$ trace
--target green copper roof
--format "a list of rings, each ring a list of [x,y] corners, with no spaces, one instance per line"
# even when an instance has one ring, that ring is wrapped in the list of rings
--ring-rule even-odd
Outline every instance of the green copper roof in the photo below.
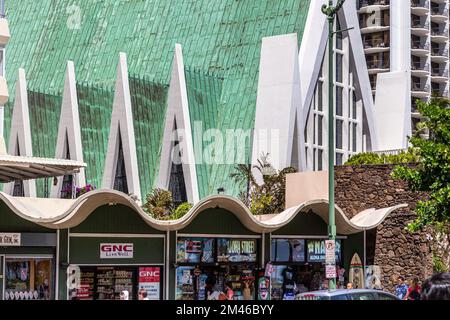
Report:
[[[6,11],[11,31],[11,39],[7,49],[7,79],[13,100],[18,67],[25,67],[30,94],[30,107],[34,154],[38,156],[54,156],[66,62],[71,59],[75,63],[85,161],[89,164],[86,173],[88,181],[100,186],[109,130],[114,86],[119,51],[127,53],[138,159],[143,197],[155,183],[158,171],[169,80],[175,43],[180,43],[183,48],[188,95],[192,123],[202,120],[204,128],[229,129],[252,129],[254,121],[261,41],[263,37],[297,32],[300,43],[311,0],[208,0],[186,1],[148,0],[58,0],[21,0],[7,1]],[[238,191],[228,177],[234,165],[197,165],[200,197],[216,192],[217,187],[225,187],[227,193],[236,195]],[[12,104],[11,100],[5,111],[5,132],[8,140]],[[41,185],[39,195],[45,194]]]

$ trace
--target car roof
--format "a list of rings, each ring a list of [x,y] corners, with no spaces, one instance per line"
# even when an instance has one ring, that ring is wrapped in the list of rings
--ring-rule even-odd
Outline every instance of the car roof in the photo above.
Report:
[[[301,296],[332,296],[348,294],[361,293],[365,293],[369,292],[374,293],[382,293],[390,295],[392,295],[392,294],[381,290],[369,289],[337,289],[335,290],[323,290],[308,292],[302,293]]]

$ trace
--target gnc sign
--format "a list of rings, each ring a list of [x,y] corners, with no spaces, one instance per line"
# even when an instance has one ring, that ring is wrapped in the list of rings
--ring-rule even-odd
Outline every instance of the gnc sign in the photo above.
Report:
[[[124,258],[128,259],[133,258],[134,247],[132,243],[101,243],[100,246],[100,257],[101,259]]]

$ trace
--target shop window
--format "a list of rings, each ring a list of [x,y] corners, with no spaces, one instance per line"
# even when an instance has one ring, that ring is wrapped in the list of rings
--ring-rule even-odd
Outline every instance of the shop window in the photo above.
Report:
[[[42,259],[38,258],[34,259],[9,259],[7,258],[5,262],[5,287],[4,296],[5,300],[50,300],[54,298],[53,287],[53,272],[52,259]]]
[[[272,262],[305,262],[305,240],[295,239],[273,239],[272,242]]]
[[[223,292],[230,300],[251,300],[255,298],[256,294],[256,281],[257,241],[253,239],[207,238],[178,238],[177,243],[176,295],[176,300],[206,300],[208,295],[217,292]]]
[[[114,182],[114,189],[122,192],[128,194],[128,189],[126,173],[126,169],[124,159],[123,149],[121,136],[120,127],[118,131],[119,137],[119,146],[117,162],[116,167],[116,172]]]
[[[162,271],[160,266],[141,266],[137,267],[131,266],[111,266],[85,267],[81,266],[80,283],[78,287],[70,292],[70,300],[121,300],[122,292],[126,292],[129,300],[136,300],[139,298],[138,294],[141,290],[146,291],[147,295],[146,300],[158,300],[162,299]]]

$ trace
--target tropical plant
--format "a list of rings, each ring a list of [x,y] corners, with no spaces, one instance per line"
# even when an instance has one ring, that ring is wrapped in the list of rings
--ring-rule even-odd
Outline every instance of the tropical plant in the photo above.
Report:
[[[415,191],[423,191],[428,192],[429,196],[426,201],[419,201],[415,209],[417,216],[416,220],[409,224],[408,228],[412,231],[416,231],[428,226],[435,227],[446,230],[450,230],[450,117],[450,111],[449,100],[441,98],[433,97],[429,103],[417,101],[419,111],[424,117],[424,121],[419,124],[417,132],[410,140],[411,145],[416,149],[420,158],[418,165],[413,167],[407,166],[397,166],[392,174],[394,178],[406,180],[410,188]],[[423,138],[427,132],[428,139]]]
[[[288,167],[278,171],[274,169],[270,162],[270,158],[269,154],[262,154],[257,161],[257,164],[252,167],[250,165],[242,164],[237,165],[234,172],[230,176],[242,189],[245,185],[245,190],[242,190],[239,195],[242,202],[249,208],[252,213],[257,215],[262,214],[266,214],[279,213],[285,209],[286,177],[287,174],[297,172],[294,167]],[[258,183],[253,170],[256,170],[258,174],[262,177],[262,184]]]
[[[143,209],[153,216],[155,218],[159,218],[170,215],[172,211],[173,207],[173,202],[172,195],[170,191],[158,188],[154,188],[146,197],[146,202],[143,206]]]
[[[193,206],[191,203],[185,202],[176,207],[174,205],[171,191],[158,188],[154,188],[146,197],[146,202],[143,206],[143,209],[153,217],[153,218],[161,220],[175,220],[180,218],[186,214]]]

